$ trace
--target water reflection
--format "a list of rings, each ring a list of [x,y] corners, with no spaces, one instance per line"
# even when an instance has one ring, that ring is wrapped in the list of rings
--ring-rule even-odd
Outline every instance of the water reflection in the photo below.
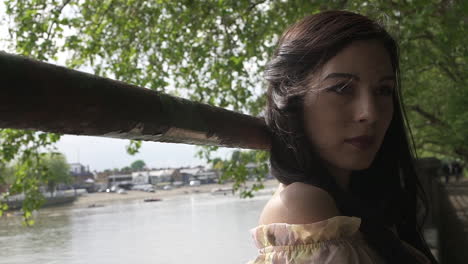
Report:
[[[256,225],[261,209],[269,197],[268,195],[258,196],[252,199],[240,199],[234,196],[213,196],[209,194],[198,194],[193,196],[176,197],[155,203],[146,203],[138,201],[110,205],[103,207],[75,209],[67,207],[42,210],[36,217],[37,224],[31,228],[22,227],[19,216],[0,221],[0,263],[70,263],[74,264],[103,263],[123,264],[134,263],[180,263],[188,260],[192,263],[230,263],[244,263],[258,254],[248,230]]]
[[[2,218],[0,228],[0,246],[1,250],[0,257],[0,263],[37,263],[44,259],[44,256],[57,254],[56,250],[59,249],[65,253],[61,258],[67,258],[66,252],[70,252],[72,237],[72,225],[69,212],[59,210],[56,212],[49,210],[45,210],[35,216],[36,223],[33,227],[27,228],[23,226],[21,217]],[[56,263],[50,261],[47,263]]]

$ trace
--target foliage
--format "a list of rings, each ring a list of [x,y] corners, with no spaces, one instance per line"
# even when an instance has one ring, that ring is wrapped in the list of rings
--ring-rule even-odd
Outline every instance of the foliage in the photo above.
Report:
[[[15,172],[13,167],[8,165],[9,164],[0,164],[0,175],[2,175],[2,177],[0,179],[1,180],[0,185],[4,185],[5,186],[13,184],[15,180]]]
[[[137,160],[133,162],[130,167],[131,167],[131,169],[135,171],[142,170],[145,168],[146,164],[143,160]]]
[[[23,203],[23,215],[25,219],[25,224],[29,225],[35,223],[31,218],[31,212],[43,204],[44,198],[41,190],[41,186],[47,186],[48,191],[54,192],[59,183],[70,184],[72,179],[69,170],[69,166],[64,155],[60,153],[52,152],[48,153],[33,153],[34,157],[23,161],[19,160],[2,165],[0,169],[0,173],[2,173],[2,183],[9,186],[8,194],[19,194],[23,193],[26,197]],[[8,206],[5,204],[0,204],[2,211],[8,210]]]
[[[141,146],[141,141],[139,140],[131,140],[127,146],[126,145],[126,150],[129,155],[134,155],[138,153]]]
[[[397,7],[390,18],[396,24],[392,27],[401,42],[401,69],[402,73],[403,93],[418,153],[425,156],[451,157],[462,160],[468,165],[468,134],[464,133],[468,130],[468,80],[465,75],[468,70],[468,40],[466,36],[468,19],[467,15],[468,5],[467,1],[416,1],[411,5],[397,5],[392,0],[385,3],[388,8]]]
[[[67,162],[66,158],[63,154],[59,153],[46,153],[43,157],[43,163],[47,170],[46,175],[46,179],[49,192],[55,192],[57,185],[61,183],[68,184],[72,183],[72,178],[70,172],[70,167]]]
[[[46,169],[41,159],[44,154],[39,150],[47,149],[51,149],[52,145],[59,139],[58,135],[54,134],[30,131],[23,131],[8,129],[0,130],[0,164],[3,169],[14,163],[13,170],[13,178],[11,175],[7,177],[0,175],[0,183],[9,185],[8,192],[1,195],[4,196],[23,193],[26,197],[22,207],[25,224],[33,224],[31,212],[40,207],[44,200],[39,188],[40,184],[47,184]],[[0,214],[7,209],[6,204],[0,201]]]
[[[265,151],[245,151],[237,150],[233,151],[230,158],[224,160],[218,157],[214,158],[211,158],[211,153],[219,148],[215,146],[210,146],[200,150],[197,155],[200,159],[204,159],[214,169],[221,171],[221,176],[218,183],[222,184],[226,181],[234,181],[233,186],[234,191],[240,191],[239,196],[243,198],[252,197],[254,192],[264,188],[263,181],[268,172],[268,163],[269,153]],[[253,177],[255,182],[250,186],[246,182],[250,177]]]
[[[93,69],[94,73],[155,90],[184,96],[190,99],[258,116],[265,105],[265,87],[262,82],[262,69],[272,52],[279,34],[290,24],[306,15],[329,9],[346,9],[363,13],[384,22],[401,43],[401,60],[403,92],[418,153],[422,155],[440,155],[452,157],[468,162],[468,132],[467,46],[468,1],[424,0],[403,1],[391,0],[314,0],[222,0],[202,1],[182,0],[178,1],[108,0],[99,1],[87,0],[5,0],[7,16],[13,49],[18,53],[42,60],[56,60],[66,55],[66,65],[71,68],[87,67]],[[235,152],[230,160],[211,158],[216,147],[200,148],[198,155],[214,165],[222,168],[227,176],[234,179],[238,188],[245,180],[247,160],[257,162],[266,170],[268,153],[253,151]],[[51,136],[50,141],[42,142],[33,132],[16,132],[19,136],[24,134],[25,140],[17,146],[52,143],[58,136]],[[33,190],[37,180],[18,176],[20,187]],[[133,140],[127,148],[128,153],[137,153],[141,143]],[[4,141],[3,131],[0,135],[2,148],[10,148],[11,141]],[[21,155],[22,151],[12,151],[11,158]],[[31,157],[24,155],[24,162]],[[24,147],[24,151],[35,152]]]
[[[120,173],[126,174],[130,174],[133,170],[131,167],[127,166],[123,167],[120,171]]]
[[[267,162],[269,156],[267,151],[241,151],[237,150],[232,153],[230,158],[226,160],[222,160],[219,158],[213,160],[214,167],[221,170],[221,176],[218,183],[222,183],[227,180],[234,180],[233,189],[236,191],[240,190],[239,195],[244,198],[248,197],[252,198],[254,192],[264,188],[263,181],[268,172],[268,166]],[[246,182],[250,177],[254,177],[254,182],[250,187]]]

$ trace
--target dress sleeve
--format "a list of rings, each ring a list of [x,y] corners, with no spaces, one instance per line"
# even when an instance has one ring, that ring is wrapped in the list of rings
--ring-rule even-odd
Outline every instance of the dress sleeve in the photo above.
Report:
[[[368,246],[359,231],[361,219],[357,217],[343,216],[336,216],[325,220],[309,224],[298,224],[276,223],[265,225],[261,225],[250,230],[252,236],[257,248],[259,249],[257,257],[246,264],[348,264],[380,264],[385,262]]]

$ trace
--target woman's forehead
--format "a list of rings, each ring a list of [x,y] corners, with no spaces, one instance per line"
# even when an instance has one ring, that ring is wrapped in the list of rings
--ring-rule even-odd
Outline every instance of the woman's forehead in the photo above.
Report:
[[[357,41],[346,47],[325,63],[322,68],[317,71],[317,76],[321,80],[337,78],[356,78],[357,80],[370,78],[373,79],[382,79],[384,76],[387,80],[389,76],[394,76],[393,69],[389,53],[381,43],[377,41]]]

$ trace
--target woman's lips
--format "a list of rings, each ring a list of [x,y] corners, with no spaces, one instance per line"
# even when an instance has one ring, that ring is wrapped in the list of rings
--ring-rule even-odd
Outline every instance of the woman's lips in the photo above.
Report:
[[[373,138],[369,136],[359,136],[361,137],[357,137],[345,140],[345,142],[350,144],[362,150],[369,148],[372,144],[373,142]]]

